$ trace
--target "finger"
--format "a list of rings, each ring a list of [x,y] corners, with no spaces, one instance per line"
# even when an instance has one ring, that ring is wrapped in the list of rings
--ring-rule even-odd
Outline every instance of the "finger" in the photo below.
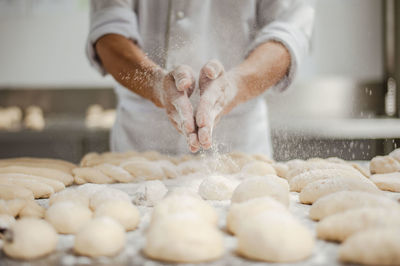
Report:
[[[213,59],[206,63],[201,70],[200,75],[207,79],[214,80],[218,78],[219,76],[223,74],[224,70],[224,68],[222,64],[217,60]]]
[[[172,103],[178,114],[182,125],[182,129],[187,137],[189,134],[194,132],[195,128],[194,118],[193,113],[193,108],[191,103],[189,99],[186,95],[182,95],[175,99]]]
[[[197,134],[193,133],[191,133],[188,138],[188,142],[191,152],[195,153],[196,152],[200,149],[200,144],[198,140]]]
[[[177,67],[172,71],[171,70],[171,74],[175,81],[175,85],[178,91],[190,91],[195,85],[195,79],[193,70],[188,66],[184,65],[181,65]]]
[[[204,149],[208,149],[211,147],[212,143],[212,129],[209,127],[203,127],[199,129],[198,134],[199,142],[201,146]]]

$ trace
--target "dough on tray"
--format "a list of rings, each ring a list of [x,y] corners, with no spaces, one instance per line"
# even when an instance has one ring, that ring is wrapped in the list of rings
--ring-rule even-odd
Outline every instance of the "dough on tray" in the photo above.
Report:
[[[99,184],[109,184],[114,182],[114,179],[113,179],[105,174],[99,169],[90,167],[81,167],[73,169],[74,179],[76,184],[92,183]]]
[[[84,206],[88,207],[89,205],[90,199],[88,195],[78,189],[73,188],[69,188],[53,194],[49,199],[49,204],[50,206],[58,202],[67,201],[71,201]]]
[[[239,203],[233,203],[230,207],[227,215],[226,224],[227,230],[233,234],[236,234],[241,223],[245,222],[248,218],[256,215],[265,211],[273,210],[282,211],[288,211],[286,207],[281,203],[274,199],[270,197],[266,196],[267,197],[261,197],[252,199]]]
[[[366,208],[354,209],[332,215],[323,219],[318,223],[316,228],[318,237],[325,240],[336,241],[341,242],[356,232],[362,231],[373,228],[383,228],[391,226],[400,226],[400,210],[395,209],[377,208],[370,208]]]
[[[138,225],[140,220],[140,216],[139,211],[135,205],[128,201],[124,200],[110,200],[99,205],[95,210],[94,217],[111,217],[122,225],[126,231],[130,231],[135,229]]]
[[[90,207],[93,211],[94,210],[102,204],[108,201],[117,200],[122,200],[126,201],[131,202],[130,196],[125,192],[121,190],[107,187],[107,188],[102,189],[93,194],[90,198]]]
[[[307,172],[312,170],[325,169],[342,169],[351,171],[355,171],[356,173],[360,173],[350,165],[346,164],[341,164],[325,161],[318,161],[304,162],[298,161],[300,162],[293,163],[293,167],[290,168],[287,179],[289,180],[294,177],[302,173]]]
[[[47,210],[45,214],[45,219],[50,223],[51,223],[58,233],[65,234],[74,234],[88,222],[92,217],[92,213],[90,209],[86,206],[72,201],[59,201],[50,206]]]
[[[370,179],[373,183],[374,182],[376,186],[382,190],[396,192],[400,192],[400,172],[393,172],[395,173],[378,174],[372,175]]]
[[[369,166],[371,174],[382,174],[386,173],[399,172],[400,170],[400,162],[398,161],[394,158],[390,156],[376,156],[370,161],[370,165]]]
[[[400,204],[390,198],[383,195],[378,195],[366,192],[360,191],[339,191],[325,196],[321,198],[314,202],[310,209],[309,215],[311,219],[315,220],[319,220],[331,215],[342,212],[352,209],[356,209],[366,207],[371,207],[394,208],[392,209],[398,208],[400,211]]]
[[[240,183],[235,190],[231,199],[232,203],[237,203],[245,201],[254,198],[269,196],[277,200],[286,206],[290,205],[289,204],[289,193],[288,188],[284,186],[281,182],[267,176],[263,177],[255,177],[247,179]],[[275,177],[280,179],[286,182],[286,180],[275,176]]]
[[[81,228],[75,236],[73,250],[78,254],[91,257],[110,256],[116,255],[124,248],[126,240],[125,231],[122,225],[113,219],[108,217],[99,217],[89,221],[86,225]]]
[[[12,177],[9,177],[5,178],[0,178],[0,184],[5,185],[14,185],[22,187],[32,191],[33,194],[35,198],[47,198],[51,196],[54,192],[54,189],[50,186],[44,183],[34,180],[26,178]]]
[[[237,233],[237,250],[239,254],[247,258],[256,260],[272,262],[291,262],[304,260],[312,254],[314,243],[314,238],[311,232],[298,221],[289,213],[282,211],[270,210],[248,218],[240,227]]]
[[[30,174],[14,173],[0,173],[0,180],[2,179],[6,179],[10,178],[12,179],[16,178],[32,180],[43,183],[52,187],[55,192],[61,191],[61,190],[65,189],[65,185],[62,182],[52,179],[39,176],[35,176]]]
[[[299,195],[300,202],[304,204],[311,204],[320,198],[329,194],[340,191],[364,191],[379,194],[383,193],[377,188],[373,182],[366,178],[362,179],[348,178],[335,178],[333,179],[324,179],[315,181],[305,186]]]
[[[121,164],[121,167],[125,169],[127,171],[133,176],[134,180],[142,181],[145,180],[149,180],[162,179],[166,176],[164,176],[164,172],[161,166],[155,162],[144,160],[134,160],[132,161],[128,161]]]
[[[224,243],[222,234],[215,226],[204,220],[199,219],[199,217],[193,213],[189,212],[176,213],[162,217],[150,225],[146,232],[146,243],[144,248],[144,252],[148,257],[159,260],[169,262],[192,263],[209,261],[217,259],[223,255],[224,251]]]
[[[168,190],[164,184],[164,183],[159,180],[151,180],[149,181],[144,181],[138,184],[138,186],[135,190],[133,194],[132,201],[137,205],[149,206],[153,206],[164,198],[165,195],[167,194]]]
[[[5,200],[0,199],[0,214],[10,215],[11,216],[16,217],[25,205],[27,200],[23,199],[19,199]],[[29,199],[32,200],[34,199]]]
[[[36,218],[43,218],[45,213],[45,208],[40,205],[34,200],[27,200],[26,199],[25,204],[19,212],[18,214],[19,218],[27,217]]]
[[[341,261],[351,263],[370,265],[400,265],[400,227],[390,227],[388,228],[380,228],[372,229],[357,233],[348,238],[339,248],[339,256]]]
[[[13,166],[22,166],[42,168],[47,168],[59,170],[64,172],[68,174],[72,174],[72,169],[77,167],[76,166],[76,165],[66,161],[57,159],[42,158],[22,157],[18,157],[20,158],[15,158],[1,159],[0,162],[0,167]]]
[[[258,161],[253,161],[243,166],[242,170],[241,168],[241,173],[251,175],[255,175],[262,176],[272,174],[272,175],[276,175],[276,172],[273,166],[270,164],[264,162]]]
[[[114,165],[106,163],[94,166],[94,168],[99,170],[104,174],[115,181],[125,183],[134,181],[134,179],[130,173],[121,167]]]
[[[17,185],[9,184],[0,184],[0,199],[6,200],[19,199],[34,199],[34,195],[32,191],[24,187],[22,187]]]
[[[47,222],[45,220],[33,218],[25,218],[16,221],[4,235],[4,241],[3,250],[6,255],[12,258],[17,259],[30,260],[45,256],[55,250],[58,241],[58,237],[57,233],[51,225]]]
[[[198,190],[198,194],[205,200],[230,200],[232,196],[234,190],[239,183],[235,180],[230,179],[221,175],[211,175],[206,177],[200,185]]]

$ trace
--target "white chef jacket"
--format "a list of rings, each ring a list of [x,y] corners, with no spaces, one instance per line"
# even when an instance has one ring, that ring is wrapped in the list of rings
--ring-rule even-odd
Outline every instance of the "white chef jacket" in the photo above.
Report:
[[[272,40],[280,42],[288,49],[291,57],[290,69],[284,77],[268,91],[283,91],[288,87],[294,78],[303,57],[308,53],[314,16],[314,1],[310,0],[95,0],[91,2],[90,21],[90,29],[86,49],[91,64],[102,74],[107,74],[94,50],[94,43],[103,35],[112,33],[122,35],[136,42],[149,57],[158,64],[168,70],[180,64],[190,65],[197,74],[202,67],[209,59],[219,59],[227,71],[242,62],[251,51],[261,44]],[[118,99],[117,118],[111,133],[111,147],[113,151],[136,150],[140,151],[152,149],[169,154],[188,153],[186,138],[179,134],[169,121],[164,110],[157,107],[152,103],[118,84],[115,89]],[[230,113],[222,117],[213,132],[214,145],[219,151],[228,152],[234,150],[246,152],[272,154],[272,148],[269,131],[267,108],[262,96],[234,108]]]

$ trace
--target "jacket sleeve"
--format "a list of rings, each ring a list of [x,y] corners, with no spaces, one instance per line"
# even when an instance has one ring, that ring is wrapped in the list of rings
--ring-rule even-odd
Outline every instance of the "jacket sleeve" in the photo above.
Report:
[[[248,55],[261,44],[270,41],[277,41],[283,44],[289,52],[291,57],[291,61],[288,73],[276,84],[270,90],[277,92],[281,92],[287,89],[292,82],[303,59],[309,52],[314,20],[315,4],[313,0],[260,0],[257,4],[257,11],[256,9],[258,30],[253,41],[248,48]]]
[[[134,10],[134,5],[133,0],[92,0],[90,4],[90,23],[89,32],[86,44],[86,54],[92,66],[99,71],[102,75],[106,75],[107,73],[102,65],[94,48],[96,41],[101,37],[107,34],[118,34],[132,40],[140,46],[142,41],[139,34],[137,16]]]

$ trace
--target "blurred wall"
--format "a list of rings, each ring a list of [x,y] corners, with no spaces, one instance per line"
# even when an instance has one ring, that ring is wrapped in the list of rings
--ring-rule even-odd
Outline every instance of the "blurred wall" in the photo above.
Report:
[[[40,87],[100,87],[112,85],[111,78],[105,79],[101,77],[89,65],[84,54],[84,46],[88,29],[88,0],[0,0],[0,88],[9,86]],[[339,76],[350,77],[363,80],[380,79],[382,75],[381,14],[381,1],[373,0],[318,0],[315,25],[315,30],[312,56],[306,60],[303,68],[299,76],[299,80],[307,80],[325,76]]]

